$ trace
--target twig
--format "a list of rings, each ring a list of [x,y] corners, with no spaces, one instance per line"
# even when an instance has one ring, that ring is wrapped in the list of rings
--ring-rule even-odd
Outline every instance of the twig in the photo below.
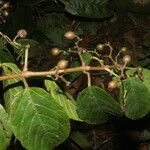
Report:
[[[88,84],[87,82],[89,88],[90,85],[91,87],[91,76],[89,72],[86,71],[83,73],[87,75]]]
[[[28,57],[30,45],[26,45],[25,52],[25,59],[24,64],[23,71],[27,71],[28,69]]]
[[[100,59],[96,57],[92,57],[92,59],[98,61],[101,66],[104,66],[103,60],[100,60]]]
[[[68,86],[72,83],[68,81],[62,76],[58,77],[67,85],[65,86]]]
[[[26,89],[27,88],[29,87],[27,82],[25,78],[22,78],[22,80]]]
[[[123,77],[124,75],[124,70],[127,64],[126,62],[123,66],[122,68],[121,66],[121,73],[120,77]]]
[[[105,69],[103,70],[105,70],[111,74],[117,77],[118,78],[120,78],[120,76],[115,73],[111,70],[109,68],[105,67]]]
[[[108,46],[110,50],[108,57],[114,64],[114,65],[118,65],[117,64],[112,57],[113,48],[112,47],[108,41],[107,45],[106,43],[105,46]]]
[[[116,56],[115,59],[116,63],[118,63],[118,58],[120,55],[122,51],[120,50]]]

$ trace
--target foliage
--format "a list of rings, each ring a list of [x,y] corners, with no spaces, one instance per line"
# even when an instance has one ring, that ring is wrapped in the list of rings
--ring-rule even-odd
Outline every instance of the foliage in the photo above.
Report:
[[[16,78],[12,79],[11,79],[4,81],[3,82],[3,88],[6,89],[4,93],[5,106],[8,113],[10,111],[10,107],[12,102],[16,96],[23,88],[21,84],[20,83],[21,80]],[[3,74],[7,75],[19,72],[20,70],[15,64],[9,63],[5,63],[3,66]]]
[[[71,96],[64,93],[57,85],[54,81],[50,80],[45,80],[45,85],[47,89],[47,91],[49,91],[52,96],[57,103],[64,108],[65,112],[66,112],[70,119],[79,120],[76,110],[76,102]]]
[[[2,107],[4,106],[0,105],[0,140],[1,138],[0,142],[1,150],[5,150],[9,144],[11,139],[12,133],[11,129],[10,120],[7,113],[6,114],[6,110]]]
[[[28,149],[38,149],[40,150],[45,149],[45,150],[54,148],[56,146],[62,142],[68,137],[70,128],[69,121],[69,119],[62,107],[56,103],[52,97],[42,89],[38,88],[29,88],[24,90],[23,90],[18,94],[13,103],[11,107],[10,117],[11,121],[12,129],[18,139],[22,142],[23,146],[27,148]]]
[[[95,1],[87,0],[73,0],[71,1],[61,0],[62,3],[64,3],[66,11],[67,11],[71,14],[74,15],[83,16],[81,17],[96,18],[101,18],[108,17],[112,15],[110,10],[107,9],[106,6],[108,2],[108,0],[93,0]]]
[[[0,65],[1,73],[0,80],[3,84],[3,92],[4,105],[0,105],[0,150],[5,150],[13,138],[13,134],[21,143],[24,148],[31,150],[46,150],[53,149],[65,141],[69,138],[79,144],[81,148],[89,148],[89,144],[86,138],[78,131],[71,131],[72,122],[78,122],[90,124],[101,124],[115,118],[120,118],[123,116],[133,120],[138,120],[150,116],[150,70],[140,67],[145,67],[149,66],[149,53],[146,52],[149,50],[149,44],[147,36],[142,44],[144,50],[144,55],[140,61],[135,61],[130,52],[134,54],[135,43],[130,43],[131,47],[130,51],[126,47],[121,49],[117,50],[108,42],[104,42],[95,48],[96,41],[103,37],[102,32],[108,31],[105,33],[115,38],[117,34],[111,27],[117,26],[114,21],[123,16],[129,20],[137,27],[136,19],[128,15],[133,12],[147,14],[148,10],[147,8],[148,4],[147,1],[142,5],[141,1],[129,0],[125,1],[107,0],[55,0],[49,1],[31,0],[33,1],[26,0],[24,1],[16,0],[16,2],[12,2],[14,9],[10,14],[9,18],[2,16],[1,17],[5,23],[0,28],[2,32],[0,32]],[[41,64],[48,56],[50,49],[56,47],[60,47],[58,55],[50,58],[50,62],[55,62],[49,65],[48,71],[42,71],[39,69],[37,73],[28,69],[34,70],[34,63]],[[87,79],[87,83],[73,95],[68,93],[64,89],[74,84],[79,78],[85,76]],[[34,83],[35,87],[30,86],[28,78],[34,78],[43,76],[43,78],[38,79],[42,82],[42,86],[38,87],[38,83]],[[87,34],[93,38],[95,43],[91,42],[92,44],[89,49],[84,45],[84,38],[88,40]],[[94,73],[100,79],[102,79],[102,84],[98,86],[94,86]],[[75,35],[70,41],[63,35],[67,32],[72,30]],[[57,64],[64,59],[66,63],[65,68],[60,69]],[[28,36],[19,34],[20,29],[26,32]],[[101,31],[99,29],[99,23],[104,20]],[[142,28],[146,33],[148,29]],[[0,4],[3,12],[3,4]],[[109,86],[110,82],[115,85]],[[108,19],[110,22],[104,22]],[[104,24],[108,23],[108,27]],[[117,95],[112,94],[117,92]]]
[[[79,115],[81,119],[88,123],[94,123],[96,124],[105,122],[111,118],[113,116],[121,116],[121,110],[118,103],[107,93],[102,89],[94,86],[90,86],[80,93],[79,94],[77,100],[77,106]]]
[[[0,41],[0,62],[14,62],[14,60],[11,54],[5,44],[6,44],[5,41],[1,40]]]
[[[125,115],[129,118],[133,119],[134,120],[141,118],[146,115],[150,112],[150,100],[149,102],[150,97],[149,88],[147,88],[144,84],[139,78],[133,77],[134,78],[129,78],[124,81],[123,80],[122,90],[124,90],[124,97],[122,97],[126,106],[126,108]]]

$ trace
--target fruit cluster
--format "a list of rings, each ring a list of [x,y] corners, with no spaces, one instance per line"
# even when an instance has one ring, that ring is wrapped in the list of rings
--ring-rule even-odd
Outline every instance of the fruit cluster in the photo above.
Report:
[[[10,6],[9,2],[5,2],[2,0],[0,0],[0,23],[5,23],[6,21],[6,17],[10,16],[9,15],[9,10]]]
[[[73,31],[69,31],[64,34],[65,38],[69,40],[74,40],[75,42],[74,46],[65,51],[56,47],[52,48],[50,52],[55,57],[61,54],[63,54],[67,56],[75,55],[79,58],[80,64],[80,66],[69,68],[69,63],[68,59],[65,60],[64,58],[58,62],[51,73],[51,75],[55,75],[56,79],[62,78],[64,73],[78,72],[82,72],[87,75],[88,82],[88,86],[90,86],[92,81],[91,78],[93,71],[100,71],[100,74],[109,74],[110,79],[111,77],[111,81],[106,86],[110,89],[114,89],[119,88],[120,84],[122,80],[127,78],[128,76],[127,71],[131,69],[131,70],[134,68],[126,66],[131,62],[131,57],[127,48],[126,47],[122,47],[116,55],[116,53],[114,54],[113,48],[109,42],[107,43],[101,44],[97,44],[96,48],[91,50],[81,47],[79,43],[79,42],[83,40],[74,32]],[[9,37],[5,36],[0,32],[3,37],[13,46],[18,48],[19,47],[20,49],[21,45],[15,40],[18,38],[25,38],[28,34],[26,30],[24,29],[20,29],[17,33],[14,39],[12,41]],[[28,57],[28,52],[25,52],[26,63],[27,63]],[[92,63],[92,61],[97,61],[97,63]],[[27,45],[27,51],[29,46],[30,45]]]
[[[103,69],[109,73],[110,73],[111,77],[113,74],[116,78],[114,81],[114,79],[108,83],[108,87],[109,89],[113,89],[118,88],[120,80],[122,80],[122,78],[125,78],[125,74],[124,74],[126,69],[126,65],[130,63],[131,61],[131,56],[128,54],[125,53],[129,51],[128,50],[126,47],[122,47],[116,56],[113,56],[112,51],[113,53],[113,49],[111,46],[109,42],[105,44],[97,44],[96,48],[95,50],[87,51],[88,50],[83,51],[83,48],[78,45],[78,41],[79,43],[82,39],[77,36],[75,32],[71,31],[69,31],[64,34],[64,37],[69,40],[77,40],[76,44],[75,42],[75,47],[69,49],[68,53],[76,53],[80,58],[83,66],[84,63],[81,57],[81,54],[85,52],[91,52],[93,59],[97,60],[99,63],[102,68],[103,66]],[[57,69],[64,69],[68,67],[68,61],[66,60],[60,60],[57,65]],[[53,56],[57,56],[64,52],[61,50],[60,49],[55,47],[56,48],[51,49],[51,52]],[[109,52],[109,54],[104,56],[101,54],[106,48]],[[109,64],[105,64],[105,61],[107,57],[110,61],[110,63]]]

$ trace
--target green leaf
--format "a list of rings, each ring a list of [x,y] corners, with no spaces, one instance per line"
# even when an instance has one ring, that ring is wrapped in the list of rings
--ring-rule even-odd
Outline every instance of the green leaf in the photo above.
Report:
[[[109,17],[113,14],[112,13],[108,8],[106,8],[107,3],[108,5],[108,0],[60,0],[65,6],[66,11],[73,15],[84,17],[93,18],[102,18]]]
[[[84,52],[86,53],[82,53],[81,55],[83,59],[83,60],[87,66],[91,61],[93,56],[88,52]]]
[[[77,27],[76,32],[78,36],[79,34],[79,36],[83,34],[84,32],[88,32],[90,35],[95,36],[97,35],[97,32],[98,30],[96,26],[96,22],[92,21],[91,21],[90,17],[89,20],[80,20],[76,21]]]
[[[108,6],[116,12],[116,13],[120,14],[131,12],[143,14],[149,14],[149,7],[146,3],[146,6],[145,3],[143,3],[143,0],[111,0],[110,2],[109,0],[109,5],[111,6]],[[133,2],[135,1],[138,1],[138,3]],[[139,1],[140,1],[142,1],[141,3],[143,4],[140,4]]]
[[[23,47],[29,44],[30,45],[29,54],[29,58],[31,58],[39,54],[39,43],[37,41],[30,39],[21,39],[17,40],[17,43],[20,43]],[[15,47],[15,52],[19,55],[23,57],[24,57],[24,53],[25,53],[24,49],[16,49]]]
[[[6,149],[10,142],[12,133],[11,131],[11,127],[10,122],[8,118],[8,115],[2,105],[0,105],[0,150],[6,150]]]
[[[106,122],[108,120],[113,116],[120,116],[122,115],[121,110],[119,105],[114,98],[107,93],[107,92],[100,88],[95,86],[91,86],[85,89],[80,93],[79,94],[77,98],[77,110],[80,118],[84,121],[88,123],[92,123],[93,124]]]
[[[29,89],[22,90],[15,99],[15,100],[11,107],[11,119],[12,129],[16,137],[20,140],[22,144],[26,149],[35,150],[48,150],[53,149],[53,148],[61,143],[68,137],[70,129],[69,119],[66,113],[61,106],[58,105],[49,93],[48,93],[44,90],[40,88],[27,88]]]
[[[23,88],[20,81],[22,80],[18,78],[14,78],[12,79],[4,80],[3,83],[3,87],[5,92],[4,93],[5,106],[8,113],[9,113],[10,106],[12,102],[16,96],[20,91],[22,88],[23,90]],[[8,75],[16,73],[21,72],[20,70],[15,64],[11,63],[4,63],[2,66],[3,71],[3,75]]]
[[[67,30],[65,27],[61,26],[55,26],[53,27],[49,27],[48,31],[46,32],[45,33],[45,34],[51,43],[52,46],[55,47],[59,47],[63,48],[68,46],[73,42],[69,40],[66,40],[64,37],[64,35]]]
[[[71,139],[81,147],[81,148],[85,150],[85,149],[89,149],[90,148],[90,144],[87,139],[85,135],[78,131],[75,131],[71,132],[69,139],[70,138]]]
[[[123,85],[121,89],[122,93],[124,93],[122,97],[121,97],[123,100],[125,104],[125,115],[129,118],[135,120],[139,119],[145,116],[149,113],[150,113],[150,91],[148,89],[139,78],[133,77],[127,79],[122,82]]]
[[[0,39],[0,62],[14,62],[14,60],[12,56],[9,51],[5,45],[6,44],[5,41],[4,41]]]
[[[59,105],[63,107],[63,108],[66,112],[68,115],[70,119],[79,120],[80,120],[76,111],[77,107],[76,109],[76,103],[73,99],[73,97],[71,100],[70,96],[69,96],[62,91],[55,82],[56,81],[49,80],[45,80],[45,85],[47,89],[48,93],[49,91],[50,93],[54,99]]]
[[[146,69],[143,69],[142,73],[143,75],[143,82],[146,87],[147,85],[147,87],[150,92],[150,70]]]

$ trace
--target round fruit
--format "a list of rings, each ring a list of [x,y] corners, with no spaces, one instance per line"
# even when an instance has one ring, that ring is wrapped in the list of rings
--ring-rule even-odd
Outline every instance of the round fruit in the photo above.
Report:
[[[123,62],[127,64],[128,63],[131,61],[131,56],[129,55],[125,55],[123,58]]]
[[[5,16],[6,18],[9,14],[8,11],[3,11],[4,18]]]
[[[113,89],[117,88],[118,86],[118,82],[114,80],[110,81],[108,84],[108,88]]]
[[[65,33],[64,36],[65,37],[70,40],[74,39],[76,36],[75,32],[71,31],[69,31]]]
[[[27,31],[24,29],[22,29],[18,31],[17,34],[19,37],[23,38],[27,36]]]
[[[143,71],[143,68],[142,67],[138,67],[138,71]]]
[[[96,49],[100,51],[104,49],[104,44],[98,44],[96,47]]]
[[[3,6],[4,9],[5,7],[5,9],[9,7],[10,6],[9,3],[5,3]]]
[[[126,52],[128,50],[127,47],[122,47],[121,50],[122,52]]]
[[[67,68],[68,65],[68,61],[66,60],[60,60],[57,65],[58,69],[63,69]]]
[[[52,55],[56,56],[60,54],[61,50],[58,48],[53,48],[51,52],[52,54]]]

